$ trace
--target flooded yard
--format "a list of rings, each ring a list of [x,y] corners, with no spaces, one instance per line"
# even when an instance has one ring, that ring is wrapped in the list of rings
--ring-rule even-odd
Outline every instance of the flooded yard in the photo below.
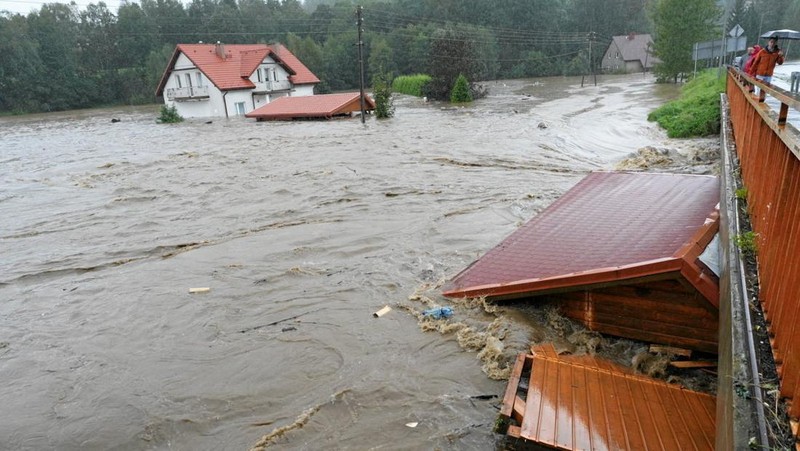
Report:
[[[454,303],[453,328],[419,321],[419,312],[433,304],[452,305],[436,289],[593,170],[611,169],[640,148],[671,149],[691,163],[691,142],[670,141],[645,115],[678,91],[641,75],[608,77],[581,89],[580,77],[490,82],[490,96],[463,108],[402,96],[396,100],[396,117],[385,121],[257,122],[241,118],[186,121],[176,125],[156,125],[157,107],[131,107],[0,118],[0,361],[1,397],[0,449],[183,449],[244,450],[260,444],[273,449],[492,449],[499,439],[491,432],[505,385],[500,379],[506,360],[546,333],[547,317],[513,307],[486,308],[480,303]],[[394,310],[379,319],[371,315],[387,304]],[[629,161],[625,167],[648,166],[644,159]],[[207,292],[191,294],[189,288],[210,287]]]

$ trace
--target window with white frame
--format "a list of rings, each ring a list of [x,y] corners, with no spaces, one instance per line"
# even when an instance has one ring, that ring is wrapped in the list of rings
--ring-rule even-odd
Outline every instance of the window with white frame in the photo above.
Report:
[[[181,79],[179,74],[176,74],[175,77],[177,88],[182,88],[182,84]]]
[[[196,85],[199,87],[203,86],[202,79],[202,74],[201,72],[197,72],[196,75]]]
[[[244,115],[245,113],[245,102],[237,102],[235,103],[236,115]]]

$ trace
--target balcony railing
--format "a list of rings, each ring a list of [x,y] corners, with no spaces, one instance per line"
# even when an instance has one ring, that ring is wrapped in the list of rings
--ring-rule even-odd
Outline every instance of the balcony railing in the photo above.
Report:
[[[205,99],[209,98],[208,87],[206,86],[201,86],[199,87],[193,87],[171,88],[166,90],[167,99],[172,100],[182,100]]]
[[[255,83],[256,86],[253,92],[256,93],[267,93],[277,91],[283,91],[291,89],[291,83],[287,80],[283,80],[281,81],[273,81],[259,82]]]

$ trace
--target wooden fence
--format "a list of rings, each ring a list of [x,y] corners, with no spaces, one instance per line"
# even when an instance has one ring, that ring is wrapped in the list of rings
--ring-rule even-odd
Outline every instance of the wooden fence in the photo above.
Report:
[[[756,238],[760,285],[760,299],[768,325],[771,343],[781,382],[780,395],[790,400],[789,414],[795,422],[800,416],[800,135],[791,122],[796,114],[800,122],[800,102],[788,92],[756,83],[762,89],[759,97],[750,93],[747,88],[755,81],[732,69],[728,74],[727,92],[734,137],[744,186],[747,191],[747,201],[751,222]]]

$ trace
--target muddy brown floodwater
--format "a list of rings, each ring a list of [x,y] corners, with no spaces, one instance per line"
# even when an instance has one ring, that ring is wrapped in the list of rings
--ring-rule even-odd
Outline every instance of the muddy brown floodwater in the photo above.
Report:
[[[0,448],[19,450],[191,449],[195,450],[302,449],[493,449],[499,440],[491,431],[503,389],[506,359],[549,331],[538,316],[514,307],[484,308],[481,302],[455,303],[451,327],[418,320],[419,312],[431,304],[448,304],[436,287],[493,246],[593,170],[610,169],[641,148],[670,149],[683,159],[682,144],[671,141],[645,115],[676,92],[639,75],[602,78],[597,86],[580,87],[580,79],[568,78],[491,82],[490,96],[462,109],[401,96],[392,120],[260,123],[238,118],[189,121],[174,125],[155,124],[156,107],[102,109],[0,119],[0,411]],[[379,319],[371,314],[387,304],[394,310]],[[189,294],[189,288],[209,287],[209,292]]]

